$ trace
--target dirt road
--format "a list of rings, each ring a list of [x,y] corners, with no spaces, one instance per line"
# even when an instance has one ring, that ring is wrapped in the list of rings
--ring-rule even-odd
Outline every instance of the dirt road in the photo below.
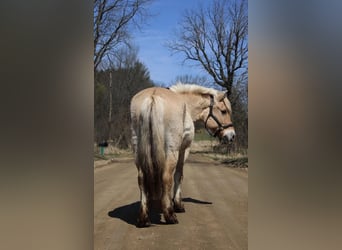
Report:
[[[117,160],[109,165],[96,167],[94,175],[94,250],[129,249],[220,249],[248,249],[248,238],[248,174],[246,170],[228,168],[210,159],[196,155],[191,155],[184,166],[183,199],[186,212],[177,214],[179,224],[171,225],[166,225],[161,214],[155,211],[151,215],[152,226],[148,228],[137,228],[135,224],[139,207],[139,191],[137,183],[137,171],[132,159],[128,158]]]

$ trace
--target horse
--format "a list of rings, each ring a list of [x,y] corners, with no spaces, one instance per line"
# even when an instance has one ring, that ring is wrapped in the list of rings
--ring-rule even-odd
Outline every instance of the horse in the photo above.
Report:
[[[135,162],[138,172],[138,183],[140,191],[140,208],[136,227],[147,227],[152,225],[148,215],[152,201],[159,201],[166,224],[177,224],[178,220],[175,212],[185,212],[181,196],[181,185],[183,177],[183,168],[184,162],[188,156],[191,144],[194,137],[194,122],[198,120],[203,121],[206,129],[211,136],[216,137],[223,143],[230,143],[234,140],[235,132],[231,117],[232,113],[231,105],[226,92],[191,84],[178,83],[169,88],[153,87],[142,90],[132,98],[130,107],[133,151],[135,156]]]

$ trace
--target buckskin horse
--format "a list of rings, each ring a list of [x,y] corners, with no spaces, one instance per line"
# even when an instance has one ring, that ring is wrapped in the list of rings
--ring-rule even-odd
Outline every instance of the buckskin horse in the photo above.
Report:
[[[141,91],[132,98],[130,106],[133,150],[135,155],[135,163],[138,170],[138,182],[140,190],[140,209],[137,222],[137,227],[147,227],[151,225],[148,214],[151,202],[155,200],[160,202],[165,221],[168,225],[178,223],[176,212],[185,212],[181,196],[181,184],[183,177],[183,165],[189,153],[191,143],[194,137],[194,122],[200,120],[204,122],[206,129],[211,136],[216,137],[223,143],[231,143],[236,135],[231,119],[232,109],[226,93],[213,89],[191,84],[183,84],[179,83],[167,89],[158,87],[147,88]]]

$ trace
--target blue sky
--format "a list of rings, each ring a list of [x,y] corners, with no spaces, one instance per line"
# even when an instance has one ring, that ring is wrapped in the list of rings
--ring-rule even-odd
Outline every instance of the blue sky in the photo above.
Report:
[[[200,2],[210,2],[210,0],[203,1],[197,0],[155,0],[155,2],[151,5],[149,10],[153,16],[148,20],[148,24],[143,26],[141,31],[136,31],[133,38],[134,44],[138,46],[139,49],[138,56],[141,62],[145,64],[149,70],[151,79],[157,84],[171,85],[177,76],[188,74],[189,75],[205,75],[205,72],[197,66],[191,66],[190,61],[182,65],[183,58],[181,54],[171,55],[171,51],[165,46],[166,41],[171,40],[174,36],[174,32],[177,28],[185,9],[197,8]]]

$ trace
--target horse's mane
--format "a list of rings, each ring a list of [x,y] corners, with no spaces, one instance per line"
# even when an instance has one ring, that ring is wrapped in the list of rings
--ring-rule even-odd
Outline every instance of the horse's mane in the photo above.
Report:
[[[184,93],[203,94],[209,94],[214,96],[215,97],[217,96],[218,92],[217,90],[193,84],[186,84],[179,82],[174,85],[170,87],[170,91],[171,90],[177,93]]]

